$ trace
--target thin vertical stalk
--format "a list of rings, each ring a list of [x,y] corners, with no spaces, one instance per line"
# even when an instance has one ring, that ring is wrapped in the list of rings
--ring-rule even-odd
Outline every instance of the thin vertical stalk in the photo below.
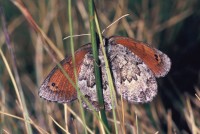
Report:
[[[72,11],[71,6],[72,6],[71,4],[71,0],[68,0],[68,16],[69,22],[70,38],[70,45],[72,57],[72,61],[74,70],[75,81],[75,85],[77,92],[78,99],[80,103],[81,117],[82,115],[83,122],[85,133],[86,134],[87,134],[86,124],[85,119],[85,117],[82,105],[82,101],[80,95],[79,91],[78,93],[79,88],[78,90],[77,79],[77,73],[75,61],[75,56],[74,47],[73,36],[72,38],[73,34],[73,29],[72,20],[72,16],[71,9]]]
[[[137,133],[135,134],[139,134],[139,130],[138,123],[137,113],[136,115],[136,129]]]
[[[68,125],[68,115],[67,106],[68,108],[67,104],[64,104],[64,112],[65,124],[65,128],[67,132],[69,132]]]
[[[100,64],[98,56],[98,48],[96,42],[97,44],[96,37],[95,27],[94,10],[94,5],[93,0],[89,0],[88,2],[89,6],[90,26],[91,37],[92,49],[94,60],[94,68],[95,78],[97,94],[99,103],[100,106],[104,106],[104,103],[103,94],[101,80],[100,69],[98,65]],[[103,121],[103,122],[107,128],[109,128],[107,118],[105,113],[105,109],[100,109],[101,117]]]
[[[5,106],[4,108],[5,100],[5,89],[4,91],[1,83],[0,81],[0,99],[1,97],[0,101],[2,102],[0,105],[0,111],[5,112]],[[3,128],[5,124],[5,119],[3,114],[1,114],[0,117],[0,133],[3,133]],[[0,75],[2,76],[1,73]]]
[[[101,48],[102,48],[102,52],[104,57],[106,72],[108,79],[108,83],[110,90],[110,96],[112,101],[111,101],[113,109],[112,107],[112,109],[114,121],[114,123],[116,134],[118,134],[117,123],[116,124],[117,120],[116,117],[116,113],[114,109],[115,105],[116,105],[117,108],[117,100],[115,94],[113,82],[110,69],[109,66],[109,65],[106,54],[105,50],[103,46],[103,41],[102,36],[99,36],[100,40]],[[101,35],[101,34],[100,30],[101,32],[99,25],[97,16],[95,13],[95,20],[97,28],[98,34]]]

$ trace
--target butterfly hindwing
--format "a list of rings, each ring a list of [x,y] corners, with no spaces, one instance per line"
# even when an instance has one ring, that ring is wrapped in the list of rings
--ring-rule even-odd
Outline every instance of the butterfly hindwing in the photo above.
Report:
[[[94,69],[94,60],[92,54],[93,53],[87,53],[84,58],[79,74],[78,83],[80,90],[85,97],[90,103],[94,108],[94,109],[98,111],[103,107],[105,106],[106,111],[107,110],[111,110],[112,108],[110,95],[110,91],[108,86],[107,77],[105,69],[105,64],[103,58],[103,56],[101,50],[99,50],[99,58],[101,62],[101,65],[98,66],[101,68],[102,85],[103,89],[102,88],[104,99],[104,106],[100,106],[98,102],[98,98],[97,93],[95,80]],[[88,109],[92,109],[86,104],[87,103],[83,101],[83,106]]]
[[[133,53],[127,48],[122,45],[118,44],[110,44],[108,48],[110,63],[111,68],[114,80],[114,83],[117,93],[130,102],[142,103],[151,101],[153,98],[157,93],[157,83],[154,75],[150,69],[148,67],[138,56]]]

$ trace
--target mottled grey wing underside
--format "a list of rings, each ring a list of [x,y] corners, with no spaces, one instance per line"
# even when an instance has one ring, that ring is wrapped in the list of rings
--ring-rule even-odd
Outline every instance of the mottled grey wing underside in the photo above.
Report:
[[[83,64],[82,64],[80,72],[79,71],[78,83],[80,90],[85,96],[93,106],[95,109],[95,110],[99,111],[101,106],[98,103],[98,99],[97,94],[95,81],[94,68],[93,62],[94,60],[92,54],[93,53],[87,53],[84,58]],[[112,108],[110,95],[110,91],[107,82],[107,78],[106,74],[104,61],[101,61],[101,65],[102,79],[104,101],[104,105],[106,110],[111,110]],[[83,100],[83,106],[88,109],[90,109],[86,104]],[[102,57],[101,51],[99,56]]]
[[[109,57],[111,60],[111,69],[113,74],[115,86],[117,93],[130,102],[136,102],[136,103],[140,102],[142,103],[151,101],[153,98],[157,93],[157,83],[155,77],[152,72],[142,60],[136,55],[130,51],[125,47],[119,44],[115,45],[110,45],[109,50]]]
[[[142,103],[151,101],[157,93],[157,83],[155,77],[151,71],[138,56],[133,53],[122,45],[118,44],[111,45],[113,44],[108,44],[107,49],[108,54],[107,54],[110,65],[115,87],[117,93],[130,102],[142,102]],[[78,80],[78,84],[81,91],[91,103],[94,106],[95,110],[99,110],[98,98],[97,97],[95,79],[94,73],[93,58],[92,53],[87,53],[84,58],[83,63],[80,70]],[[110,94],[110,90],[108,85],[108,81],[105,68],[105,64],[101,50],[99,50],[99,58],[101,62],[100,68],[101,66],[103,93],[104,97],[105,109],[110,111],[112,108]],[[85,102],[83,102],[83,106],[89,109]]]

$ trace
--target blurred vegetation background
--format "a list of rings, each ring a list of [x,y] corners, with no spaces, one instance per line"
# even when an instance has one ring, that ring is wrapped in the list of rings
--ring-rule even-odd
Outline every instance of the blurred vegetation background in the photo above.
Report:
[[[191,133],[196,134],[200,134],[200,99],[197,97],[200,96],[200,0],[137,0],[99,0],[95,2],[101,29],[105,29],[109,25],[123,15],[128,13],[130,15],[122,19],[110,27],[103,35],[107,37],[114,35],[127,36],[142,41],[146,42],[166,53],[171,58],[172,64],[171,72],[164,78],[158,79],[158,94],[152,102],[147,104],[131,104],[124,101],[124,110],[120,109],[124,112],[124,122],[125,126],[122,131],[118,121],[119,128],[118,133],[164,133],[169,134],[176,133],[189,134]],[[61,104],[51,103],[39,98],[38,91],[41,83],[51,70],[56,64],[48,53],[46,48],[38,33],[33,29],[17,6],[14,3],[20,0],[0,0],[0,5],[3,10],[5,17],[6,27],[3,26],[2,15],[0,23],[0,47],[12,71],[17,70],[19,75],[19,80],[24,96],[24,100],[32,123],[31,128],[33,133],[65,133],[62,129],[55,124],[52,118],[71,133],[83,133],[84,127],[79,120],[80,112],[76,105],[80,104],[76,101],[68,105],[73,110],[65,113],[68,116],[64,117],[64,106]],[[67,1],[61,0],[22,0],[24,6],[30,13],[43,32],[47,35],[60,51],[63,55],[70,56],[69,39],[63,40],[64,37],[69,36]],[[31,130],[27,130],[22,120],[10,116],[14,115],[23,118],[23,113],[6,66],[1,55],[0,62],[0,133],[31,133]],[[75,35],[89,33],[89,29],[88,6],[87,1],[77,0],[73,0],[72,5],[73,31]],[[100,122],[94,116],[92,112],[86,110],[86,125],[95,133],[103,133],[101,127]],[[84,36],[80,37],[74,37],[74,44],[76,49],[90,41],[90,36]],[[11,43],[12,53],[6,44],[4,28],[8,30]],[[113,122],[112,113],[107,112],[109,122],[113,134],[117,131],[113,128]],[[14,66],[12,55],[14,55],[16,66]]]

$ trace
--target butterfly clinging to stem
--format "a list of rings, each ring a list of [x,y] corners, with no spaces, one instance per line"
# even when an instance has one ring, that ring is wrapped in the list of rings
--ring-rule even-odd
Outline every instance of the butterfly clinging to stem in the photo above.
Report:
[[[142,103],[150,102],[154,98],[157,93],[157,85],[156,78],[163,77],[169,72],[171,65],[170,59],[167,55],[155,48],[150,47],[148,44],[126,37],[118,36],[113,36],[109,38],[104,38],[104,46],[107,53],[107,57],[110,64],[110,68],[115,88],[118,95],[122,95],[123,98],[129,102]],[[81,92],[96,110],[100,110],[96,90],[92,50],[90,43],[85,45],[80,48],[75,52],[75,56],[76,68],[78,76],[78,85]],[[77,91],[65,76],[61,70],[57,65],[49,74],[44,81],[41,86],[39,90],[39,96],[47,100],[56,102],[61,103],[65,103],[70,102],[77,99]],[[105,68],[105,63],[101,49],[99,49],[99,56],[101,72],[102,83],[104,100],[104,105],[106,110],[112,110],[110,92],[108,84],[108,80]],[[72,61],[72,57],[67,57],[61,61],[61,65],[75,83],[75,80]],[[83,100],[83,106],[89,109],[85,102]]]

